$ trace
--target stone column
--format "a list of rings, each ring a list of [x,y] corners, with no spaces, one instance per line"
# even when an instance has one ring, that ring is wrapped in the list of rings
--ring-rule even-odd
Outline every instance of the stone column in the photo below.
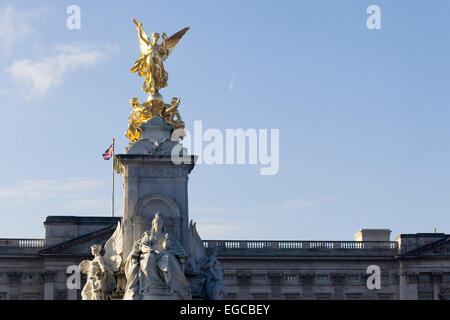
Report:
[[[78,290],[80,289],[69,289],[71,290],[67,290],[67,300],[78,300]]]
[[[302,299],[309,300],[311,300],[313,297],[312,290],[312,286],[315,274],[313,273],[302,273],[301,272],[300,277],[302,281],[303,289]]]
[[[130,253],[133,246],[134,236],[134,231],[133,222],[129,213],[135,212],[135,205],[138,200],[138,177],[133,176],[129,176],[128,168],[122,170],[118,172],[123,176],[123,184],[122,182],[124,197],[123,201],[124,205],[123,219],[124,237],[123,257],[128,257],[129,253]],[[124,264],[125,259],[123,259]]]
[[[51,270],[47,270],[42,272],[42,278],[44,282],[44,300],[54,300],[55,284],[56,275],[56,271]]]
[[[240,300],[246,300],[251,299],[249,291],[249,282],[251,277],[251,273],[249,272],[243,271],[237,273],[237,277],[239,284],[239,289],[237,294],[237,298]]]
[[[418,300],[418,274],[416,273],[412,273],[408,272],[406,276],[407,276],[408,281],[407,294],[407,299],[410,300]]]
[[[408,300],[408,288],[407,277],[407,273],[403,271],[403,272],[400,273],[399,278],[399,299],[402,300]]]
[[[11,300],[19,300],[20,298],[20,285],[22,281],[22,277],[23,273],[21,272],[7,272],[8,282],[9,280],[9,286],[8,299]]]
[[[343,287],[344,282],[345,278],[345,274],[343,273],[332,273],[331,276],[332,282],[333,280],[334,294],[334,300],[344,300]]]
[[[396,292],[393,297],[394,300],[401,300],[400,293],[400,276],[398,272],[393,272],[391,276],[392,278],[393,286],[396,290]],[[383,287],[383,283],[382,282],[381,286],[382,284],[382,288]]]
[[[400,259],[399,264],[399,299],[402,300],[408,300],[408,292],[407,275],[406,271],[404,269],[403,263]]]
[[[82,273],[80,275],[80,288],[78,289],[67,289],[67,300],[81,300],[80,294],[82,289],[83,289],[85,284],[86,284],[87,275]]]
[[[271,299],[277,300],[281,299],[281,281],[283,276],[282,273],[276,272],[270,272],[268,275],[268,276],[271,280]]]
[[[438,272],[434,272],[432,273],[433,289],[433,300],[440,300],[439,296],[440,294],[441,279],[442,273]]]
[[[377,298],[377,294],[378,289],[374,288],[375,289],[369,289],[367,285],[367,279],[372,275],[365,272],[360,274],[361,284],[362,287],[366,289],[366,290],[363,291],[363,294],[362,299],[367,300],[376,300]],[[381,289],[383,285],[381,283]]]

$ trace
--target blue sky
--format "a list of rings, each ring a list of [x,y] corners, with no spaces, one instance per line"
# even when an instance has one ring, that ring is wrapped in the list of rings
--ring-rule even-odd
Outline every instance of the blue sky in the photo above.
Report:
[[[202,237],[208,239],[283,239],[352,240],[355,232],[362,228],[390,228],[393,240],[400,233],[432,232],[435,226],[439,232],[450,232],[449,203],[450,182],[449,117],[450,28],[448,22],[449,1],[314,0],[296,1],[120,1],[66,1],[0,1],[0,133],[2,144],[0,162],[0,237],[43,237],[43,222],[48,215],[110,215],[111,161],[102,161],[101,154],[115,137],[118,153],[129,143],[124,135],[130,110],[128,99],[136,96],[143,100],[142,78],[128,71],[140,53],[133,18],[142,21],[147,32],[165,32],[169,35],[187,25],[191,28],[166,62],[170,86],[160,91],[164,97],[181,96],[180,112],[189,129],[195,120],[202,120],[204,128],[280,129],[280,170],[276,176],[259,176],[259,165],[199,165],[192,171],[189,183],[190,217],[196,221]],[[81,30],[66,29],[66,7],[76,3],[81,9]],[[373,3],[381,7],[381,30],[368,30],[366,8]],[[116,175],[116,212],[122,209],[121,177]]]

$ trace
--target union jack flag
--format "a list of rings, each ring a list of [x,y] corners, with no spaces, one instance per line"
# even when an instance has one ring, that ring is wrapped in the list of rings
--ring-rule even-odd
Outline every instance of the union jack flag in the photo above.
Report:
[[[114,144],[110,144],[112,145],[102,154],[104,160],[108,160],[113,156],[114,148]]]

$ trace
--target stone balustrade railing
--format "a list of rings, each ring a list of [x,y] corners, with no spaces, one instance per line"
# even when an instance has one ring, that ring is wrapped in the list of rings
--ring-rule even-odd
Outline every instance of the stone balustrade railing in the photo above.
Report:
[[[282,250],[297,249],[341,249],[348,250],[371,249],[380,249],[397,250],[398,243],[394,241],[273,241],[259,240],[261,241],[253,240],[207,240],[203,241],[205,248],[234,249],[249,249],[253,250],[264,249],[278,249]]]
[[[0,239],[0,247],[22,247],[26,248],[33,247],[44,247],[45,245],[45,239],[15,239],[10,238],[6,239]]]
[[[258,240],[204,240],[203,243],[206,248],[233,249],[249,249],[253,250],[264,249],[278,249],[282,250],[299,249],[344,249],[348,250],[371,249],[384,249],[397,250],[398,243],[394,241],[280,241]],[[0,239],[0,247],[45,247],[45,239]]]

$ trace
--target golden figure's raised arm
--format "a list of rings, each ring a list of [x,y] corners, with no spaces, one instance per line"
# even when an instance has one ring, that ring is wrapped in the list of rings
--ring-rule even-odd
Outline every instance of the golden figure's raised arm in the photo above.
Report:
[[[138,31],[139,41],[141,52],[142,53],[144,53],[146,49],[147,49],[151,42],[148,36],[144,30],[142,26],[142,23],[137,21],[136,18],[133,20],[135,24]]]

